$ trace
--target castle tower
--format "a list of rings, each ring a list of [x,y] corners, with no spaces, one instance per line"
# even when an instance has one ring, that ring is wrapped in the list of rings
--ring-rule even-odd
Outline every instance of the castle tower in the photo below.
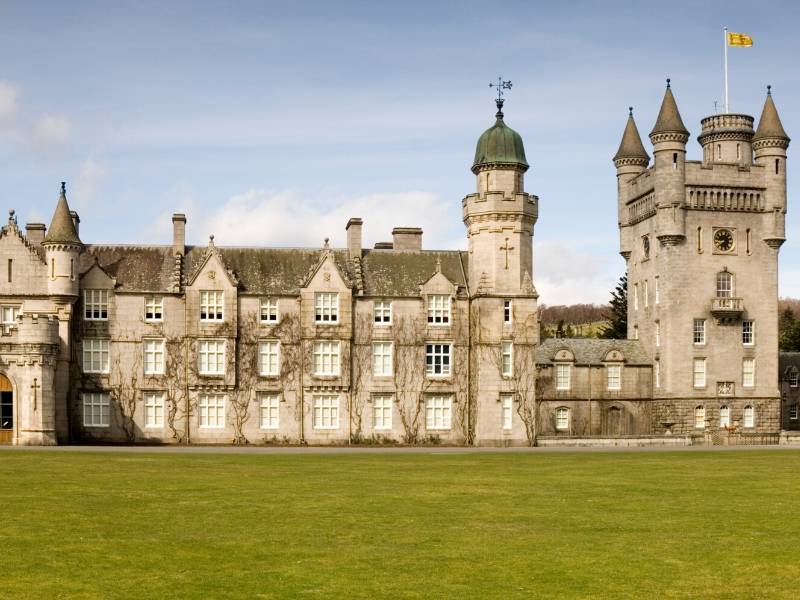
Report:
[[[49,276],[48,289],[51,296],[77,298],[79,294],[78,259],[83,246],[78,235],[66,198],[65,182],[61,183],[61,191],[53,217],[49,228],[42,244],[45,249]]]
[[[533,258],[532,235],[538,212],[538,198],[524,191],[524,174],[529,169],[521,136],[505,123],[502,98],[497,99],[496,123],[479,137],[471,171],[475,174],[477,191],[462,200],[463,218],[469,242],[470,333],[472,346],[486,352],[470,362],[470,375],[474,392],[473,442],[478,445],[527,445],[534,429],[530,418],[526,421],[522,415],[533,415],[535,376],[535,348],[538,343],[537,296],[532,279]]]
[[[703,150],[703,161],[686,160],[687,132],[669,84],[651,137],[655,164],[637,174],[623,171],[632,168],[615,157],[619,186],[621,250],[627,261],[629,338],[639,338],[653,360],[653,431],[666,432],[703,436],[734,431],[756,438],[778,432],[779,404],[777,385],[777,252],[784,235],[785,192],[785,152],[789,140],[780,124],[771,96],[767,98],[758,135],[754,135],[751,116],[739,114],[717,114],[702,119],[699,140]]]

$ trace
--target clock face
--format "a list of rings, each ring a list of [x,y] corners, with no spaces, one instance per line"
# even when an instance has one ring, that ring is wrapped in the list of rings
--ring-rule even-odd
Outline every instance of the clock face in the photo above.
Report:
[[[729,252],[733,249],[734,243],[734,237],[732,232],[727,229],[720,229],[715,231],[713,240],[716,249],[721,252]]]
[[[649,236],[643,236],[642,241],[644,258],[649,258],[650,252],[650,243]]]

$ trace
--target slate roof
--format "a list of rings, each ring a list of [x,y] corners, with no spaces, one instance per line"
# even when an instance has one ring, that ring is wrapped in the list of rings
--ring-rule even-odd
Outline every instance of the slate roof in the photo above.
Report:
[[[428,280],[436,271],[437,258],[440,262],[442,273],[458,286],[466,287],[467,253],[458,251],[420,251],[366,250],[362,254],[362,274],[366,295],[394,297],[413,297],[419,295],[419,285]],[[224,261],[226,268],[237,276],[241,293],[259,295],[297,295],[308,275],[320,260],[323,250],[318,248],[273,248],[216,246],[217,250]],[[134,292],[169,292],[172,288],[175,259],[171,246],[99,245],[87,245],[81,256],[80,272],[85,273],[96,263],[115,279],[119,290]],[[188,246],[184,260],[184,279],[188,279],[203,261],[207,250],[206,246]],[[346,278],[355,281],[354,269],[345,249],[333,249],[332,253],[335,263]]]
[[[62,186],[62,190],[50,226],[47,230],[44,243],[81,245],[81,241],[78,236],[66,198],[65,192]]]
[[[631,109],[618,150],[612,160],[616,160],[624,158],[630,158],[645,159],[649,162],[649,156],[644,147],[640,136]]]
[[[638,340],[614,340],[587,338],[548,338],[537,348],[536,359],[537,364],[553,364],[552,360],[558,350],[568,348],[575,357],[575,365],[600,365],[609,351],[613,349],[619,350],[623,355],[626,364],[633,365],[652,365],[651,361]]]
[[[783,127],[770,92],[768,93],[753,141],[774,138],[790,141],[790,140]]]
[[[653,129],[650,134],[651,137],[663,133],[676,133],[688,136],[689,133],[684,124],[680,115],[674,96],[668,83],[659,113]]]
[[[783,378],[787,373],[787,372],[791,367],[795,367],[800,373],[800,352],[779,352],[779,375]]]

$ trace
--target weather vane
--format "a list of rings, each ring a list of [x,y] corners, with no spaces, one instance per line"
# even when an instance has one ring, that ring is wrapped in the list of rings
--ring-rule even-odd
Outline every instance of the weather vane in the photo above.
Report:
[[[498,77],[498,83],[490,83],[489,87],[497,88],[497,101],[499,104],[503,104],[503,90],[510,90],[512,87],[512,83],[510,80],[506,81],[502,81],[502,77]]]

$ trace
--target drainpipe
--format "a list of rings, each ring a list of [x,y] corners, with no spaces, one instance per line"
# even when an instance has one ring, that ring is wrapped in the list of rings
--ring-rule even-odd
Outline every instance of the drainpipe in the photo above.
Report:
[[[305,444],[304,429],[304,374],[305,352],[303,328],[302,315],[302,293],[298,297],[298,321],[300,329],[299,350],[299,376],[298,380],[299,390],[298,390],[300,409],[300,444]]]

